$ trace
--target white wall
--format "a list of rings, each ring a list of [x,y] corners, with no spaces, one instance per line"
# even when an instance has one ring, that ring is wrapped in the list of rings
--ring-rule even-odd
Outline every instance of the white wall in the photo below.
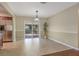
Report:
[[[76,6],[73,6],[55,15],[48,19],[49,21],[49,38],[53,40],[53,39],[61,42],[74,47],[77,48],[78,48],[78,36],[77,38],[78,32],[78,22],[77,24],[78,20],[78,5],[74,5]]]

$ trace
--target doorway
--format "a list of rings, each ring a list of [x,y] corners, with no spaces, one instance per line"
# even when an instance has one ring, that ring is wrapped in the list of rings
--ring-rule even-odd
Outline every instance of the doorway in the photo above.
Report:
[[[24,38],[27,39],[33,39],[31,38],[35,39],[33,38],[39,38],[39,25],[37,24],[31,24],[33,23],[27,24],[28,23],[24,24],[24,31],[25,29],[24,34]]]

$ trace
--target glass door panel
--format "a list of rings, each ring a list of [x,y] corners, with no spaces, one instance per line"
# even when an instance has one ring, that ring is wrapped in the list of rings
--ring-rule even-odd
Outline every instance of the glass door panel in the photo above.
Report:
[[[37,24],[33,24],[33,37],[35,38],[39,37],[39,29]]]
[[[25,24],[25,38],[32,38],[32,24]]]
[[[25,38],[38,38],[39,36],[39,26],[36,24],[25,24]]]
[[[32,34],[32,25],[30,25],[26,24],[25,27],[25,34]]]

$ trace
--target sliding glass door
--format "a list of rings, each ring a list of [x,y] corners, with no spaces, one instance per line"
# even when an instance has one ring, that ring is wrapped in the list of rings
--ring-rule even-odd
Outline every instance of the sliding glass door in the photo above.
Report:
[[[25,26],[25,38],[39,38],[39,25],[37,24],[25,24],[24,28]]]

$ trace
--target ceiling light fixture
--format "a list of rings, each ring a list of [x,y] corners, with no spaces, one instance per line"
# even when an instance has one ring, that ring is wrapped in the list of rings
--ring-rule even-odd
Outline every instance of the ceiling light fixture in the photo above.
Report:
[[[42,4],[46,4],[48,2],[39,2]]]
[[[35,21],[39,21],[38,14],[38,10],[36,10],[36,14]]]

